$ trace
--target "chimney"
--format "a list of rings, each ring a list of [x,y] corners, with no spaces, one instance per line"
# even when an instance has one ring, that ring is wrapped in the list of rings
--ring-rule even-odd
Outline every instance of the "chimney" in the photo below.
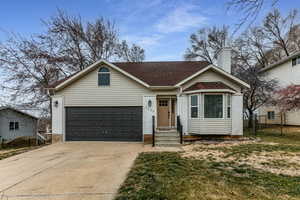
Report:
[[[232,51],[231,47],[226,46],[222,48],[219,52],[217,56],[217,63],[218,67],[219,67],[225,71],[231,74],[231,51]]]

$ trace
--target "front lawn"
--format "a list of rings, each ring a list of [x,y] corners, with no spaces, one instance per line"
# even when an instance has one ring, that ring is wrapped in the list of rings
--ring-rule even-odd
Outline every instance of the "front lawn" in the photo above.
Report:
[[[116,199],[120,200],[131,199],[196,199],[203,200],[209,199],[213,200],[220,199],[225,200],[260,199],[258,200],[271,199],[300,199],[300,135],[293,133],[286,134],[285,136],[280,136],[270,133],[260,133],[262,140],[261,142],[245,142],[230,144],[207,145],[201,144],[184,146],[184,152],[141,153],[135,162],[134,166],[120,189]]]

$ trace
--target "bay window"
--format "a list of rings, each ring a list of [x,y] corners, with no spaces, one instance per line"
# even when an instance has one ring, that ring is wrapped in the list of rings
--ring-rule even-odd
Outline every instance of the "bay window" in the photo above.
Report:
[[[204,97],[204,118],[223,118],[223,95],[221,94],[205,94]]]

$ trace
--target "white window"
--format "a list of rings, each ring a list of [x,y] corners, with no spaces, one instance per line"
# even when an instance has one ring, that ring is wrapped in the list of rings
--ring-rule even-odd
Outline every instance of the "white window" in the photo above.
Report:
[[[204,118],[223,118],[223,95],[221,94],[208,94],[204,95]]]
[[[98,72],[98,86],[109,86],[110,84],[110,73],[109,69],[105,67],[101,67]]]
[[[292,61],[292,66],[294,66],[298,64],[300,64],[300,57],[295,57],[297,58],[293,58]]]
[[[227,118],[231,118],[231,96],[229,93],[227,96]]]
[[[9,129],[10,131],[19,130],[19,122],[14,121],[10,121],[12,122],[9,122]]]
[[[199,100],[198,95],[192,95],[190,99],[190,106],[191,104],[190,108],[191,118],[198,118],[199,114]]]

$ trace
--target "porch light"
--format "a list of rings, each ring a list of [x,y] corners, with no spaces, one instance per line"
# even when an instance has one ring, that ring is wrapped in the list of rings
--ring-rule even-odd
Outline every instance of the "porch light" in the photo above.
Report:
[[[54,101],[54,107],[58,107],[58,101]]]
[[[148,107],[151,108],[152,106],[152,101],[150,100],[148,100]]]

